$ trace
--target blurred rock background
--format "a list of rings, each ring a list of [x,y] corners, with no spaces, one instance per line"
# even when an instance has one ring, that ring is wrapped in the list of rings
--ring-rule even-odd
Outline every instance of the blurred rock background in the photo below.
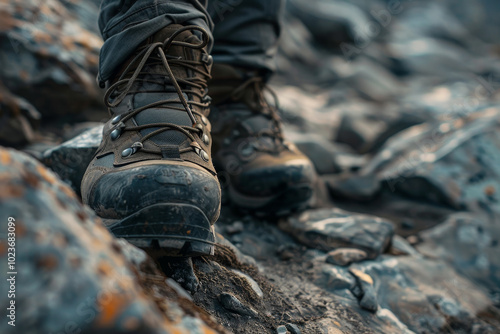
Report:
[[[0,149],[0,211],[21,221],[25,239],[18,258],[31,281],[20,281],[19,312],[31,305],[19,322],[23,333],[40,333],[40,329],[60,332],[71,322],[85,333],[104,331],[131,333],[156,332],[167,333],[229,332],[242,333],[494,333],[500,332],[500,33],[500,2],[493,0],[287,0],[283,33],[278,58],[278,72],[270,84],[278,95],[287,136],[312,159],[320,176],[315,199],[308,211],[289,218],[259,218],[242,215],[226,206],[218,225],[219,247],[215,258],[193,260],[194,274],[199,278],[199,290],[190,293],[160,272],[147,256],[126,243],[111,237],[92,213],[77,203],[81,177],[100,141],[100,123],[107,115],[101,104],[102,94],[95,82],[101,40],[96,25],[99,0],[0,0],[0,144],[17,150]],[[95,312],[93,319],[74,316],[82,304]],[[2,321],[1,333],[16,333]],[[115,284],[124,298],[117,300]],[[0,247],[1,258],[8,256],[4,247]],[[127,268],[117,268],[111,263],[123,263]],[[67,274],[77,269],[79,278]],[[103,291],[110,298],[98,300]],[[6,293],[1,290],[1,308]]]

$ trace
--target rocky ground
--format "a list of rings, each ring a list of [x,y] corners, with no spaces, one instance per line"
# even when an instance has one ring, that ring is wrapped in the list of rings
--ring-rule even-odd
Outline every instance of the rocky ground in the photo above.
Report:
[[[315,195],[308,210],[290,217],[259,217],[240,213],[227,203],[217,224],[216,256],[186,260],[149,257],[145,252],[111,236],[91,210],[80,203],[80,179],[100,140],[101,121],[107,117],[99,103],[103,93],[94,85],[100,40],[95,22],[99,1],[35,0],[0,1],[0,177],[0,210],[2,217],[0,256],[5,264],[8,257],[6,240],[8,217],[16,219],[16,327],[9,326],[4,315],[0,325],[1,333],[474,333],[500,333],[500,46],[499,3],[492,0],[394,1],[288,0],[285,18],[286,24],[278,58],[279,70],[271,85],[278,95],[287,135],[312,159],[320,176]],[[8,285],[1,284],[0,305],[4,311],[8,306]]]

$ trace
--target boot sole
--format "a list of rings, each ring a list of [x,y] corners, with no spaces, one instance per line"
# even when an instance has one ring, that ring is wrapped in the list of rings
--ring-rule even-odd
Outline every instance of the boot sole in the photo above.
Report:
[[[243,194],[230,185],[227,192],[229,199],[233,205],[246,212],[264,217],[267,216],[275,216],[279,217],[288,215],[294,212],[301,211],[307,208],[309,202],[313,194],[313,189],[309,183],[305,184],[299,184],[289,188],[285,191],[271,196],[263,197],[250,196]]]
[[[163,203],[149,206],[121,220],[113,220],[109,219],[103,220],[107,228],[118,238],[123,238],[132,244],[145,250],[153,256],[168,256],[189,257],[207,255],[214,255],[215,239],[214,227],[204,213],[197,207],[191,204],[173,203]]]

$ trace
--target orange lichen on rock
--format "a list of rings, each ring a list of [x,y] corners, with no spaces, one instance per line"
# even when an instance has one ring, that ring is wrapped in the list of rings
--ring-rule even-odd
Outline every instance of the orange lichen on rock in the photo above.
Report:
[[[6,11],[2,10],[0,10],[0,31],[8,31],[17,26],[17,21],[11,14]]]
[[[110,276],[113,272],[113,270],[112,266],[108,263],[104,261],[100,261],[98,264],[98,272],[102,275],[106,276]]]
[[[7,252],[7,242],[2,240],[0,240],[0,256],[4,256]]]
[[[75,49],[76,48],[75,45],[74,40],[72,36],[62,36],[61,41],[61,43],[66,50],[71,51]]]
[[[6,150],[0,150],[0,164],[6,166],[4,165],[8,165],[11,163],[12,159],[9,152]]]
[[[54,42],[52,36],[46,32],[39,29],[37,29],[32,32],[33,38],[36,42],[41,43],[45,43],[49,44]]]
[[[138,318],[132,316],[130,317],[129,317],[123,321],[123,326],[126,330],[131,331],[139,327],[140,321]]]
[[[60,184],[59,186],[59,190],[61,191],[67,196],[74,199],[75,195],[72,189],[66,185],[64,184]]]
[[[0,184],[0,199],[4,199],[19,198],[23,196],[25,192],[25,188],[21,185],[11,184]]]
[[[41,165],[37,165],[37,170],[41,177],[46,181],[51,184],[52,184],[57,181],[56,180],[55,176],[44,167]]]
[[[25,173],[22,176],[25,183],[32,188],[36,188],[39,186],[40,182],[39,178],[33,173],[29,172]]]
[[[117,318],[121,315],[124,308],[130,304],[130,299],[128,296],[122,295],[115,293],[101,293],[96,303],[100,306],[101,310],[96,320],[96,326],[103,328],[112,326],[115,322]]]
[[[23,221],[19,220],[17,220],[16,223],[16,237],[18,237],[18,238],[23,236],[26,235],[27,231],[27,228]]]
[[[48,254],[42,256],[38,258],[36,262],[37,266],[47,270],[52,270],[54,269],[58,266],[59,262],[57,257],[53,254]]]
[[[487,186],[484,190],[486,195],[488,196],[492,196],[494,195],[496,191],[495,187],[494,187],[490,185],[491,186]]]

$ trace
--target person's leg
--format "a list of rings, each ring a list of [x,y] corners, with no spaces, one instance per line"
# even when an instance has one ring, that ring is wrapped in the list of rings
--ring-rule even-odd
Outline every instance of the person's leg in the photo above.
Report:
[[[162,255],[191,256],[213,254],[215,241],[214,224],[220,214],[220,188],[211,159],[210,125],[207,119],[210,106],[207,87],[213,61],[208,52],[211,35],[211,21],[200,1],[103,0],[100,24],[105,41],[101,54],[101,80],[107,81],[105,104],[112,118],[104,125],[102,142],[84,175],[81,188],[83,202],[95,210],[112,233],[140,247],[160,251]]]
[[[281,15],[283,7],[283,1],[279,0],[209,0],[208,11],[215,25],[214,32],[215,43],[212,53],[215,63],[225,64],[259,71],[263,75],[267,77],[275,70],[275,56],[281,28]]]
[[[285,141],[282,134],[280,121],[275,107],[266,102],[263,92],[266,87],[266,83],[275,68],[275,57],[280,30],[280,15],[283,1],[275,0],[209,0],[209,11],[215,24],[214,35],[215,43],[212,53],[214,60],[212,79],[209,84],[209,93],[212,98],[212,107],[210,117],[212,123],[213,149],[213,160],[223,187],[228,193],[228,198],[232,203],[241,208],[264,214],[286,214],[305,207],[311,197],[315,174],[314,168],[309,160],[292,144]]]
[[[126,61],[142,42],[158,31],[172,24],[195,25],[203,28],[210,34],[210,42],[206,49],[209,54],[214,43],[211,34],[213,25],[209,15],[206,10],[207,0],[102,0],[99,18],[99,26],[104,42],[100,53],[99,72],[99,82],[101,86],[114,75],[120,65]]]

